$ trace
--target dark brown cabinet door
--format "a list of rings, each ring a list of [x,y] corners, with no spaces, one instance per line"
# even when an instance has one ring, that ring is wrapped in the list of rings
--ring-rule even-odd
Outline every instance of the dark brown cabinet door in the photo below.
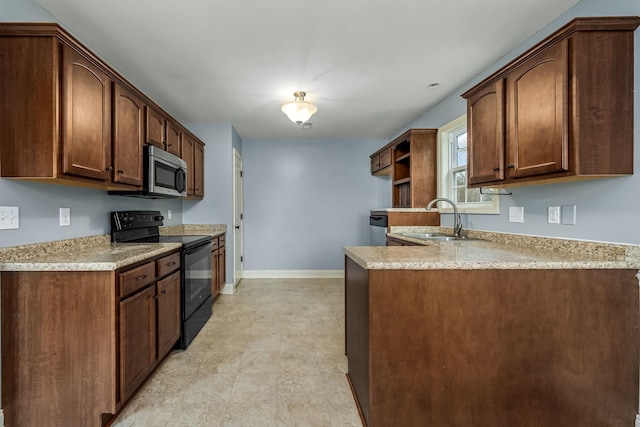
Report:
[[[218,259],[218,272],[217,276],[218,282],[218,292],[221,292],[225,285],[226,279],[226,248],[223,243],[220,247],[218,251],[219,252]]]
[[[204,197],[204,144],[198,141],[196,141],[194,149],[194,195],[198,197]]]
[[[376,172],[380,169],[380,156],[381,155],[377,154],[372,157],[371,158],[371,172],[372,174]]]
[[[181,151],[182,159],[186,162],[187,172],[187,195],[191,197],[194,193],[194,159],[195,141],[188,135],[183,132],[181,142]]]
[[[144,104],[141,99],[120,85],[115,83],[114,98],[114,129],[113,152],[113,181],[116,182],[141,186],[143,172],[142,153],[144,142]]]
[[[177,156],[181,156],[181,131],[179,127],[173,122],[170,120],[166,120],[166,150],[171,153]]]
[[[563,42],[553,45],[520,65],[507,75],[508,115],[507,125],[509,142],[507,152],[507,162],[509,177],[524,177],[565,171],[569,169],[568,158],[568,107],[567,92],[568,78],[567,39]]]
[[[108,75],[95,65],[70,47],[63,45],[62,53],[63,59],[62,82],[62,173],[104,180],[109,180],[111,173],[111,87],[112,82]]]
[[[121,400],[123,403],[141,383],[154,366],[156,359],[156,289],[154,285],[149,287],[120,302],[119,312],[120,346],[120,386]]]
[[[165,117],[151,107],[147,106],[146,111],[146,143],[157,146],[163,149],[165,148]]]
[[[504,120],[504,80],[500,79],[487,85],[468,99],[467,116],[468,130],[468,184],[475,184],[499,181],[504,179],[504,147],[505,143]]]
[[[212,269],[211,286],[212,298],[215,298],[219,293],[219,280],[218,276],[219,268],[219,249],[216,249],[211,252]]]
[[[161,358],[169,352],[180,336],[180,272],[177,271],[167,277],[157,282],[157,304],[158,358]]]

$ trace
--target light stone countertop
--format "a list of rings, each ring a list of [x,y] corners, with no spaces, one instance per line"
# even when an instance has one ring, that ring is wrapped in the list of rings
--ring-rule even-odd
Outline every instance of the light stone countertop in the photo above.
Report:
[[[111,271],[170,251],[181,247],[181,243],[108,243],[110,244],[85,247],[79,247],[65,251],[60,251],[44,254],[38,257],[26,257],[4,262],[0,257],[0,271]]]
[[[110,271],[181,248],[181,243],[111,243],[109,235],[99,235],[79,238],[40,243],[4,248],[0,248],[0,271]],[[186,224],[182,225],[161,227],[160,235],[210,235],[215,236],[225,233],[227,228],[225,224]]]
[[[403,236],[399,233],[408,231],[445,232],[451,229],[435,227],[393,227],[388,236],[421,244],[421,246],[378,246],[344,247],[344,253],[365,269],[402,269],[417,270],[440,269],[460,269],[464,270],[483,269],[640,269],[640,246],[583,241],[465,230],[468,236],[485,240],[443,242],[414,239]]]

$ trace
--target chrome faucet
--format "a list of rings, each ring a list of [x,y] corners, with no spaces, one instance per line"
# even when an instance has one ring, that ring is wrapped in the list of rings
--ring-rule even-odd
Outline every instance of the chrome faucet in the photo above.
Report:
[[[427,211],[428,210],[432,209],[435,204],[441,201],[450,203],[453,208],[454,212],[454,237],[460,237],[462,229],[461,219],[457,207],[453,201],[449,199],[445,198],[435,198],[428,203],[426,207]]]

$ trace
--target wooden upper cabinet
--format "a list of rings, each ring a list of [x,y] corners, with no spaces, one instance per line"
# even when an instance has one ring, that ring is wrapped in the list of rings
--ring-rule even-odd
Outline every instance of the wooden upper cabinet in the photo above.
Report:
[[[196,141],[194,151],[194,160],[193,164],[194,168],[194,195],[197,197],[204,197],[204,145],[201,141]]]
[[[166,150],[171,153],[177,156],[181,156],[181,136],[182,132],[180,128],[176,123],[171,120],[166,120]]]
[[[370,156],[371,160],[371,174],[376,175],[392,175],[392,206],[403,208],[424,208],[429,201],[437,196],[437,129],[410,129]]]
[[[166,120],[164,116],[153,108],[147,105],[146,112],[146,143],[165,149],[165,124]]]
[[[194,195],[194,161],[195,141],[188,133],[183,133],[181,141],[181,151],[182,159],[186,162],[187,168],[187,196],[191,196]]]
[[[507,76],[508,97],[507,101],[509,142],[507,157],[508,174],[512,177],[524,177],[564,171],[568,170],[568,124],[567,120],[569,107],[567,96],[568,75],[567,48],[568,41],[565,39],[541,52],[514,69]]]
[[[103,61],[55,23],[24,23],[2,22],[0,28],[0,177],[31,180],[110,190],[138,190],[143,181],[142,143],[154,144],[176,155],[181,155],[181,139],[182,129],[176,121]]]
[[[387,147],[376,153],[370,156],[371,160],[371,173],[375,175],[387,175],[392,173],[390,167],[392,163],[391,156],[392,156],[390,147]]]
[[[62,52],[63,59],[62,70],[62,161],[63,173],[85,177],[107,180],[111,177],[111,78],[94,64],[69,46],[64,45]]]
[[[204,143],[186,131],[183,131],[181,137],[181,158],[187,163],[187,197],[194,198],[202,198],[204,195]]]
[[[640,17],[592,17],[575,19],[509,64],[462,95],[467,100],[469,187],[508,186],[530,181],[559,181],[596,177],[633,174],[633,75],[634,31],[640,23]]]
[[[143,185],[143,158],[145,105],[141,99],[119,84],[115,84],[114,97],[113,172],[113,181],[139,186]]]
[[[468,182],[472,184],[504,180],[504,114],[503,110],[504,98],[504,80],[500,79],[486,85],[469,98],[467,108],[468,138],[474,141],[473,145],[468,146]]]

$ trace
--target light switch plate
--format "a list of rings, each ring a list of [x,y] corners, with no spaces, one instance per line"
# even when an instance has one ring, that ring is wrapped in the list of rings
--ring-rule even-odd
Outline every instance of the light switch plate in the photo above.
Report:
[[[560,207],[558,206],[549,206],[548,209],[548,223],[551,224],[560,224]]]
[[[59,224],[61,227],[64,226],[70,226],[70,208],[60,208],[59,211]]]
[[[523,223],[524,221],[524,207],[509,207],[509,222],[519,223]]]
[[[170,209],[168,209],[167,214],[167,219],[172,219],[172,210]]]
[[[0,229],[19,229],[19,207],[12,207],[0,206]]]
[[[566,225],[576,225],[576,205],[562,205],[561,208],[561,224]]]

